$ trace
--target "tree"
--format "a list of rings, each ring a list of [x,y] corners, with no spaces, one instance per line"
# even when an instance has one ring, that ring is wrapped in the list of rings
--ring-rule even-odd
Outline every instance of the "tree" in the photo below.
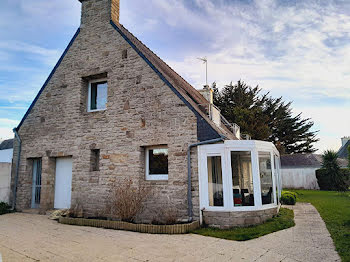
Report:
[[[283,101],[282,97],[276,98],[269,96],[269,93],[261,94],[261,90],[258,86],[253,88],[240,81],[233,86],[232,82],[221,90],[217,88],[216,83],[213,84],[214,94],[214,103],[220,109],[222,114],[229,122],[238,124],[241,128],[241,132],[249,134],[253,139],[260,140],[265,140],[273,142],[281,153],[310,153],[315,152],[314,143],[318,141],[316,137],[317,132],[310,131],[314,123],[309,119],[302,119],[301,113],[293,117],[291,106],[291,102],[287,103]]]
[[[348,167],[350,170],[350,144],[347,149],[348,151]]]
[[[322,156],[322,169],[316,170],[316,176],[321,190],[328,190],[345,191],[348,189],[347,180],[347,172],[342,170],[341,169],[338,162],[338,157],[337,153],[331,150],[326,150]]]

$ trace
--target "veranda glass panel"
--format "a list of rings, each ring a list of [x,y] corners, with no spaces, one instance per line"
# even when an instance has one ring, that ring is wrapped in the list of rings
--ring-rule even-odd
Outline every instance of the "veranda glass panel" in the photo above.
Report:
[[[273,194],[273,182],[272,177],[271,160],[271,156],[269,152],[259,152],[259,162],[260,178],[261,188],[262,204],[264,205],[273,203],[274,199]]]
[[[234,206],[254,206],[254,197],[253,178],[251,160],[251,151],[231,151],[231,170],[232,168],[233,196]]]
[[[207,158],[208,178],[208,185],[209,201],[209,205],[212,206],[224,206],[223,193],[222,167],[221,162],[221,156],[210,156]]]
[[[278,186],[279,184],[279,173],[278,162],[278,158],[275,154],[274,156],[274,168],[275,180],[276,196],[277,204],[279,204]]]

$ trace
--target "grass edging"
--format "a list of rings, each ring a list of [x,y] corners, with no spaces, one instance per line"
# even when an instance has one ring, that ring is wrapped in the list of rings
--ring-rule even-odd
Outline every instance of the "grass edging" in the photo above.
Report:
[[[136,224],[120,221],[115,221],[92,219],[76,218],[64,217],[60,217],[58,222],[64,224],[82,226],[88,226],[101,228],[132,231],[141,233],[160,234],[185,234],[190,232],[194,230],[200,226],[199,221],[195,221],[190,223],[185,224],[167,225],[160,225],[140,224]]]
[[[220,229],[216,228],[204,227],[191,232],[200,235],[225,239],[229,240],[244,241],[256,238],[275,232],[295,226],[294,218],[294,214],[293,210],[285,208],[280,208],[280,212],[272,218],[267,220],[265,223],[258,225],[246,227],[236,227],[229,229]]]

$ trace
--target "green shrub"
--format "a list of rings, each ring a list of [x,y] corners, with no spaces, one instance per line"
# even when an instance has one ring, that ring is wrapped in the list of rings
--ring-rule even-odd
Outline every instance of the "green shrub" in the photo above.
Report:
[[[322,169],[316,170],[316,177],[318,181],[318,184],[321,190],[336,191],[344,191],[348,190],[349,185],[348,184],[348,172],[343,169],[341,169],[338,163],[338,156],[336,152],[329,150],[322,155]]]
[[[2,215],[10,212],[10,208],[11,208],[7,203],[1,202],[0,203],[0,215]]]
[[[350,175],[350,169],[344,168],[345,169],[340,169],[336,172],[322,168],[323,169],[320,169],[316,170],[316,176],[318,183],[319,186],[321,190],[334,191],[347,191],[349,187]]]
[[[289,191],[282,191],[281,199],[281,203],[287,205],[295,205],[297,198],[297,194],[293,192]]]
[[[350,144],[347,149],[348,153],[348,167],[350,170]]]

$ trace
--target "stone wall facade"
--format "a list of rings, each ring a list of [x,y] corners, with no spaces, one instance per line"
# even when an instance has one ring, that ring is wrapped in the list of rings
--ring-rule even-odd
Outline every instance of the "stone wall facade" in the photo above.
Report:
[[[226,229],[234,227],[240,227],[260,224],[278,214],[279,207],[274,207],[269,209],[250,211],[231,211],[233,212],[206,211],[204,210],[202,214],[203,216],[203,222],[207,225],[211,227],[215,227],[223,229]]]
[[[86,214],[90,216],[98,216],[103,215],[110,200],[110,195],[113,188],[127,178],[132,179],[136,184],[140,182],[150,186],[153,195],[147,200],[145,211],[139,219],[147,223],[157,215],[157,211],[168,208],[176,208],[178,219],[187,219],[187,145],[197,142],[197,120],[195,115],[109,23],[109,12],[98,12],[110,4],[109,0],[83,1],[82,26],[78,35],[18,131],[22,140],[16,205],[18,210],[30,208],[32,193],[32,158],[42,158],[42,183],[40,209],[52,209],[54,205],[55,165],[57,158],[69,156],[73,159],[71,206],[81,203]],[[168,149],[169,177],[168,181],[145,181],[145,147],[167,144]],[[107,110],[87,113],[88,80],[106,77],[108,84]],[[192,173],[193,210],[196,219],[199,215],[197,148],[193,148],[191,161]],[[100,171],[91,171],[91,149],[100,149]],[[14,183],[18,145],[16,140],[13,165],[12,184]]]

